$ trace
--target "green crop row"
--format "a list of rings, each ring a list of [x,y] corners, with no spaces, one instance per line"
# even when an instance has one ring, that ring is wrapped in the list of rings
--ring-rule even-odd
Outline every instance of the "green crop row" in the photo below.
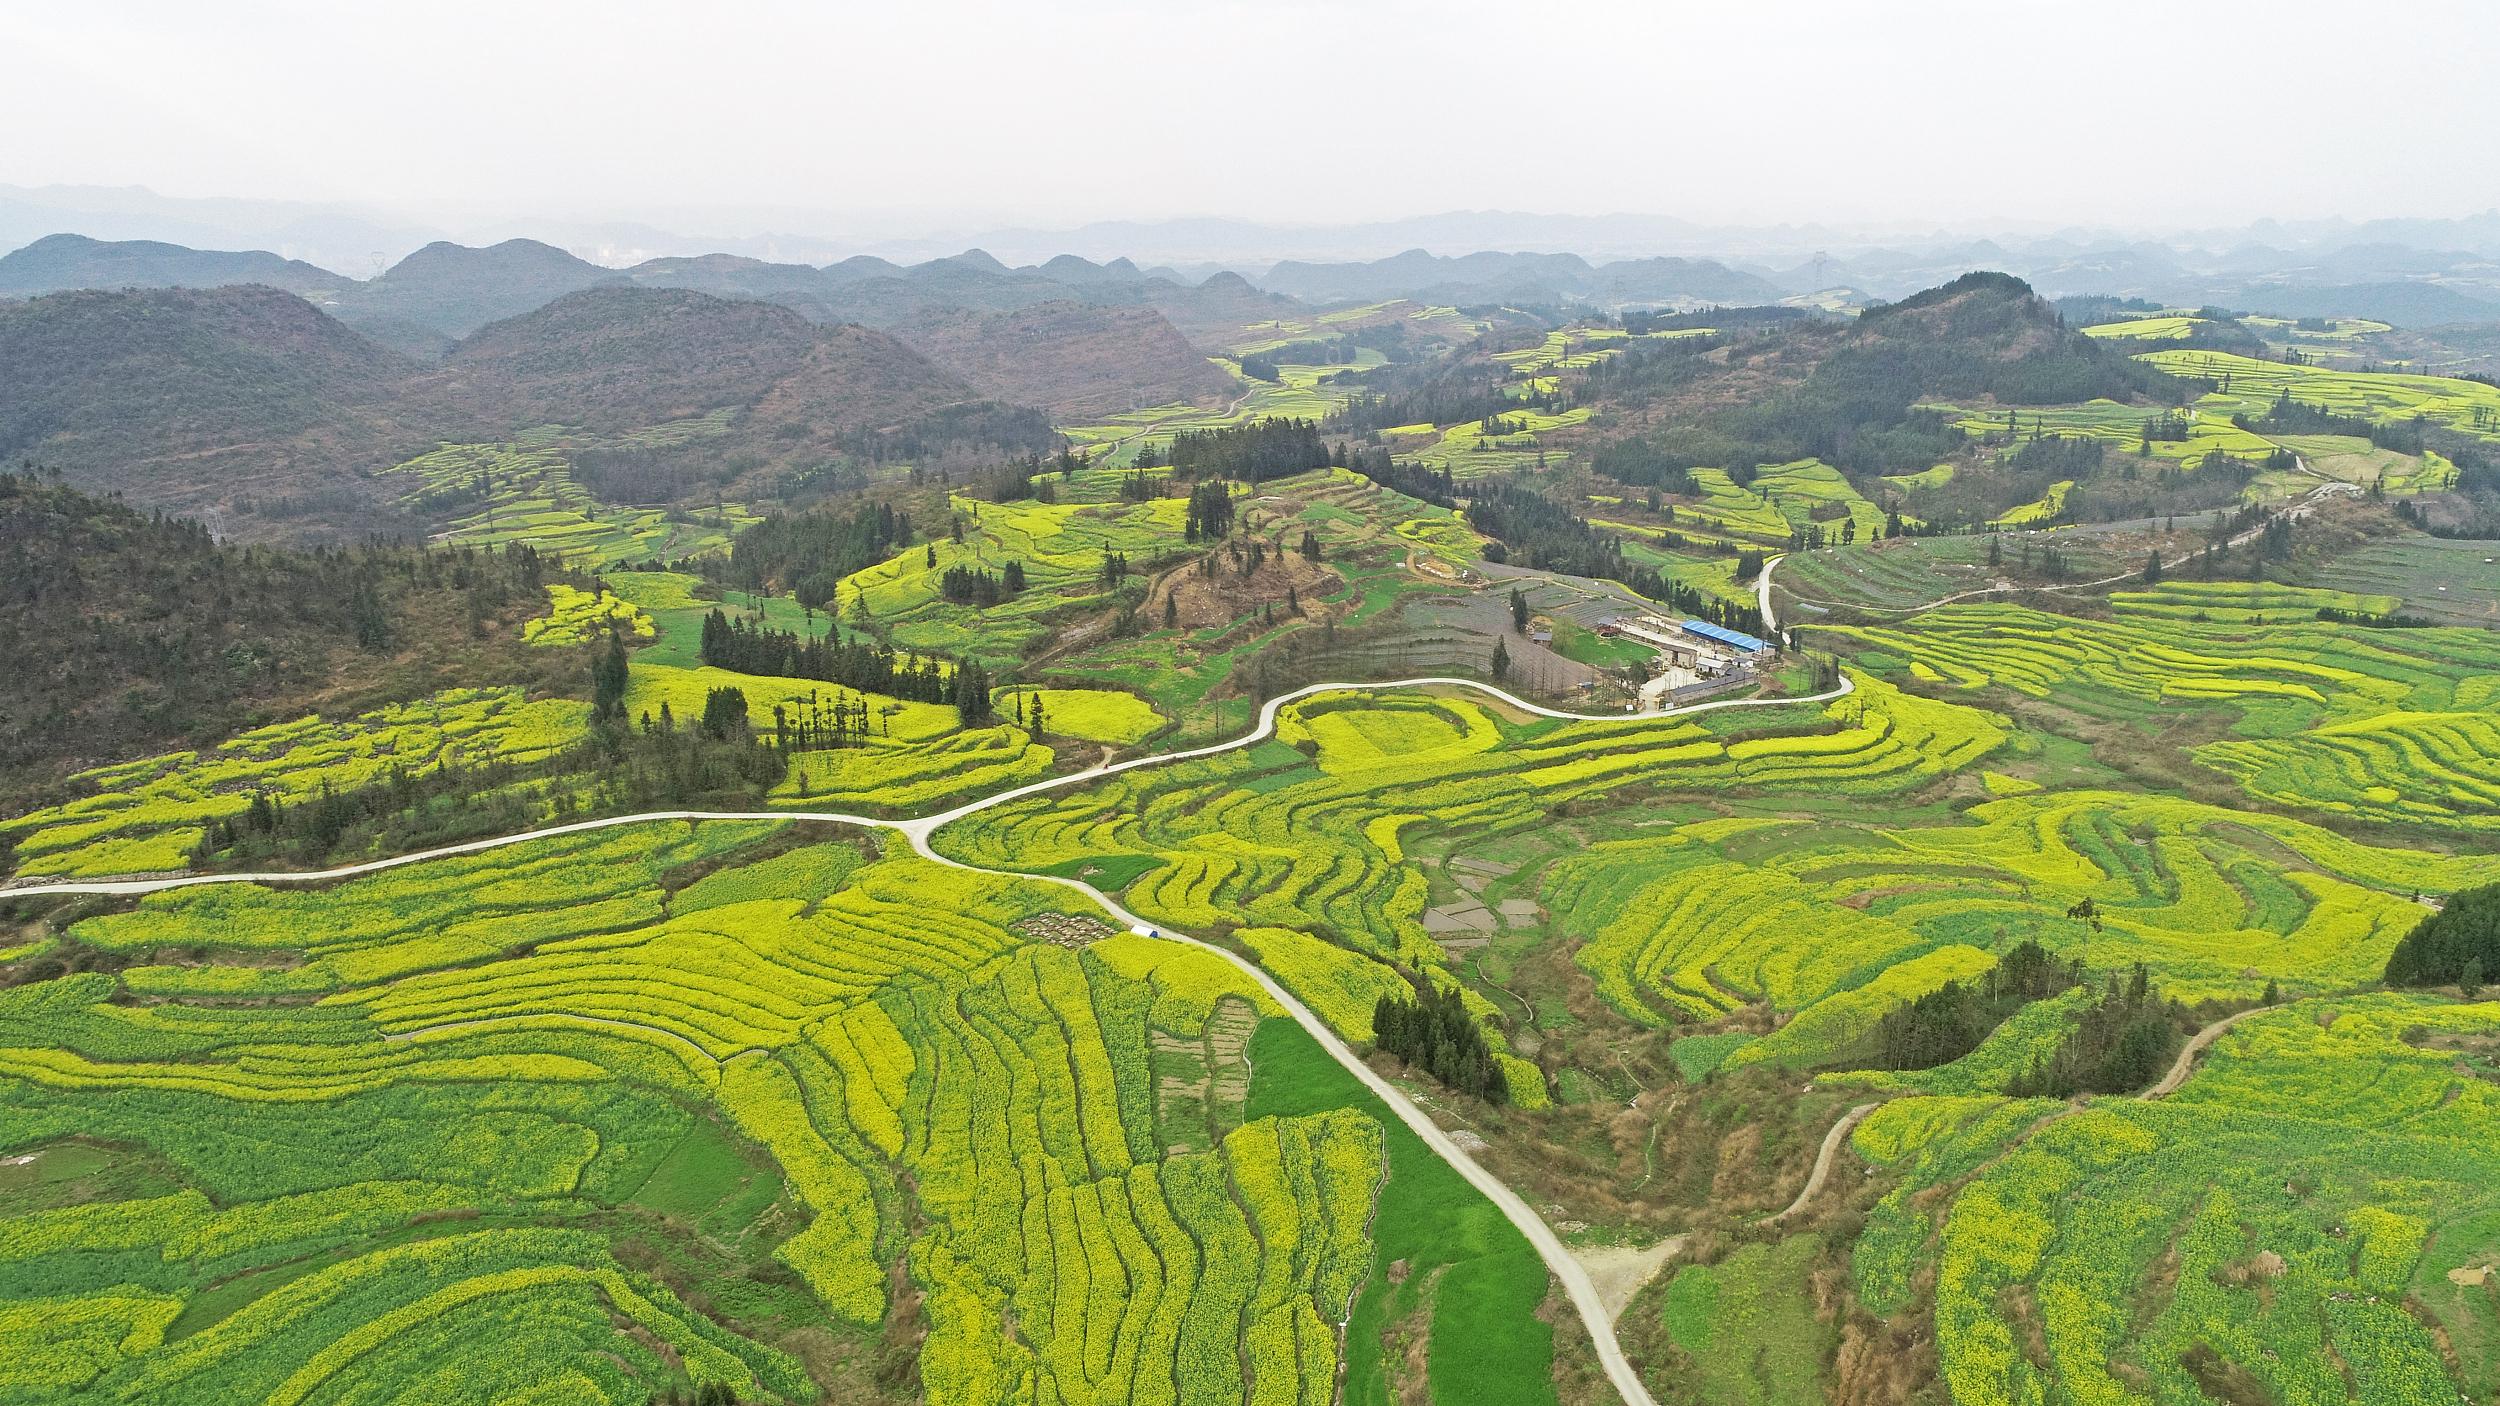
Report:
[[[1934,1309],[1943,1376],[1959,1400],[2070,1401],[2196,1398],[2200,1358],[2227,1365],[2272,1399],[2428,1401],[2478,1397],[2493,1388],[2488,1356],[2443,1362],[2442,1335],[2479,1334],[2487,1311],[2443,1271],[2500,1252],[2500,1179],[2486,1150],[2496,1106],[2487,1081],[2457,1078],[2442,1040],[2482,1040],[2500,1029],[2500,1009],[2385,996],[2296,1005],[2233,1029],[2180,1092],[2162,1103],[2100,1102],[2078,1112],[1988,1100],[1913,1100],[1896,1108],[1909,1117],[1936,1103],[1944,1131],[1914,1155],[1904,1187],[1879,1208],[1858,1248],[1858,1274],[1872,1301],[1899,1302],[1918,1237],[1936,1235]],[[1906,1154],[1892,1121],[1859,1145],[1896,1159]],[[2007,1306],[2020,1300],[2036,1307],[2019,1323]]]
[[[748,862],[767,823],[627,826],[390,871],[316,892],[231,886],[175,891],[77,925],[78,939],[109,950],[205,950],[156,981],[169,998],[134,1004],[102,973],[23,985],[0,994],[0,1146],[40,1168],[74,1137],[146,1152],[166,1182],[163,1192],[40,1205],[0,1221],[0,1374],[13,1391],[79,1391],[138,1401],[358,1399],[385,1390],[639,1402],[673,1383],[720,1382],[746,1401],[814,1399],[805,1370],[744,1326],[736,1306],[862,1340],[887,1315],[896,1263],[914,1279],[926,1332],[920,1378],[932,1401],[1327,1401],[1338,1376],[1337,1330],[1375,1267],[1369,1232],[1385,1151],[1372,1114],[1342,1109],[1244,1121],[1206,1151],[1167,1151],[1157,1133],[1154,1037],[1197,1040],[1218,1001],[1256,995],[1233,968],[1169,944],[1123,937],[1095,954],[1016,938],[1007,926],[1065,898],[1055,890],[848,846],[802,847]],[[751,1200],[716,1181],[661,1195],[661,1170],[698,1136],[750,1148],[771,1189]],[[660,1265],[621,1263],[608,1231],[681,1205],[699,1208],[711,1240],[673,1235]],[[780,1260],[791,1287],[765,1294],[708,1243]]]
[[[258,793],[284,803],[382,782],[396,772],[417,775],[439,767],[540,760],[580,741],[587,734],[588,705],[565,699],[528,700],[518,688],[454,689],[335,722],[313,716],[246,732],[208,751],[171,753],[92,770],[71,778],[85,793],[69,801],[0,822],[0,834],[15,841],[19,875],[84,876],[182,869],[207,823],[242,816]]]
[[[2119,595],[2116,621],[2078,621],[2003,604],[1949,605],[1901,626],[1834,627],[1868,650],[1908,662],[1913,675],[1969,689],[1991,686],[2153,719],[2170,708],[2228,704],[2240,714],[2235,737],[2197,746],[2195,759],[2235,778],[2254,795],[2286,806],[2486,833],[2500,827],[2500,712],[2500,637],[2470,629],[2359,630],[2322,627],[2315,617],[2320,606],[2363,610],[2386,603],[2380,598],[2291,587],[2197,584]]]
[[[735,503],[706,509],[658,509],[605,503],[573,477],[569,452],[601,443],[594,438],[551,428],[532,431],[500,443],[447,444],[384,471],[385,479],[401,487],[403,499],[429,517],[450,520],[452,538],[481,545],[524,543],[575,566],[589,568],[680,559],[726,549],[738,530],[759,520],[755,512]],[[726,416],[717,414],[620,436],[612,442],[626,444],[678,443],[725,430]]]
[[[558,582],[547,587],[550,597],[549,614],[524,622],[523,637],[527,643],[547,647],[578,645],[607,637],[612,629],[637,638],[652,638],[656,632],[652,619],[637,606],[604,589],[590,593]]]

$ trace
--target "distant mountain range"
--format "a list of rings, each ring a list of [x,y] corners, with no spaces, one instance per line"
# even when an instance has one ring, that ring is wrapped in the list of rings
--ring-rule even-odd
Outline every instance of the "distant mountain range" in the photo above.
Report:
[[[776,262],[824,265],[865,253],[908,265],[970,246],[989,250],[1010,264],[1039,263],[1061,253],[1105,263],[1121,256],[1202,276],[1222,268],[1255,275],[1279,261],[1359,263],[1416,247],[1451,256],[1481,250],[1578,253],[1594,263],[1670,255],[1762,268],[1791,267],[1821,254],[1848,259],[1885,251],[1932,251],[1988,238],[2016,251],[2134,247],[2212,253],[2252,248],[2289,261],[2324,251],[2382,243],[2500,258],[2500,207],[2456,218],[2260,220],[2245,225],[2151,231],[2008,222],[1954,230],[1910,221],[1760,225],[1625,212],[1593,215],[1496,210],[1456,210],[1385,220],[1324,223],[1221,217],[1104,220],[1071,227],[962,223],[940,230],[927,222],[793,206],[654,211],[627,218],[494,218],[456,223],[348,203],[162,196],[143,187],[0,185],[0,251],[64,230],[110,240],[150,239],[217,248],[262,248],[364,278],[429,242],[448,239],[480,247],[523,236],[558,245],[605,267],[721,252]]]
[[[1419,248],[1389,258],[1362,263],[1279,262],[1258,281],[1262,287],[1317,303],[1376,301],[1403,297],[1435,302],[1481,302],[1492,300],[1553,305],[1591,303],[1607,307],[1775,303],[1792,291],[1760,276],[1736,271],[1713,261],[1663,257],[1622,261],[1595,267],[1576,254],[1476,253],[1454,258],[1437,257]]]
[[[477,327],[581,288],[617,281],[777,302],[819,322],[852,322],[893,331],[963,311],[1000,312],[1055,302],[1154,309],[1201,350],[1216,350],[1236,328],[1289,315],[1293,307],[1407,298],[1438,303],[1671,308],[1809,300],[1827,304],[1898,298],[1979,267],[2014,272],[2049,296],[2102,295],[2293,316],[2345,314],[2413,327],[2500,322],[2500,217],[2350,227],[2351,243],[2239,243],[2219,252],[2065,234],[2022,240],[1927,240],[1786,259],[1662,256],[1595,261],[1581,254],[1523,249],[1437,254],[1420,245],[1383,258],[1144,266],[1127,256],[1097,261],[1066,251],[1017,267],[979,248],[908,264],[866,253],[818,264],[726,251],[660,255],[616,268],[537,240],[513,238],[483,248],[431,241],[367,280],[345,279],[311,263],[270,253],[216,253],[153,241],[110,242],[54,232],[0,258],[0,297],[81,287],[210,286],[253,280],[296,291],[399,351],[430,361]],[[1451,222],[1487,236],[1528,231],[1526,217],[1479,216]],[[1629,238],[1632,224],[1562,221],[1612,243]],[[1153,226],[1103,226],[1130,231],[1151,244]],[[2321,230],[2269,229],[2284,239]],[[2444,234],[2453,244],[2416,243]]]

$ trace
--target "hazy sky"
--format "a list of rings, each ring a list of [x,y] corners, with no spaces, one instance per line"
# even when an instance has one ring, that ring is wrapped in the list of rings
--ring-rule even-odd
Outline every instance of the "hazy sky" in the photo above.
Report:
[[[2363,6],[2348,0],[1900,0],[1836,3],[1208,0],[999,4],[917,0],[871,4],[296,0],[89,2],[5,10],[12,60],[0,89],[0,183],[146,184],[165,194],[359,200],[446,221],[511,215],[747,222],[775,209],[821,211],[886,226],[1212,215],[1327,224],[1467,208],[1672,214],[1709,222],[2054,220],[2167,229],[2281,216],[2456,215],[2500,204],[2500,4],[2478,0]]]

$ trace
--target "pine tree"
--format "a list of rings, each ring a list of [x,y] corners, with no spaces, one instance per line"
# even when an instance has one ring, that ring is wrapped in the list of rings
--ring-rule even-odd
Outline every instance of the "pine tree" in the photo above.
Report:
[[[629,666],[622,640],[612,633],[607,650],[594,662],[592,674],[594,718],[604,724],[621,718],[629,674]],[[705,629],[708,638],[711,628],[711,620],[707,619]]]
[[[1510,670],[1511,659],[1504,641],[1497,639],[1491,656],[1490,667],[1493,678],[1498,682],[1506,679]]]
[[[750,726],[746,700],[742,690],[733,686],[723,686],[709,689],[700,723],[703,733],[717,741],[728,741],[742,738],[748,734]]]

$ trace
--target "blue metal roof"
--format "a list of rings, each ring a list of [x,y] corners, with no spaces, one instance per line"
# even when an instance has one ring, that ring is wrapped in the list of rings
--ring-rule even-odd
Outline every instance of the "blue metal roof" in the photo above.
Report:
[[[1682,628],[1687,632],[1749,652],[1762,652],[1769,647],[1759,638],[1700,620],[1688,619],[1682,622]]]

